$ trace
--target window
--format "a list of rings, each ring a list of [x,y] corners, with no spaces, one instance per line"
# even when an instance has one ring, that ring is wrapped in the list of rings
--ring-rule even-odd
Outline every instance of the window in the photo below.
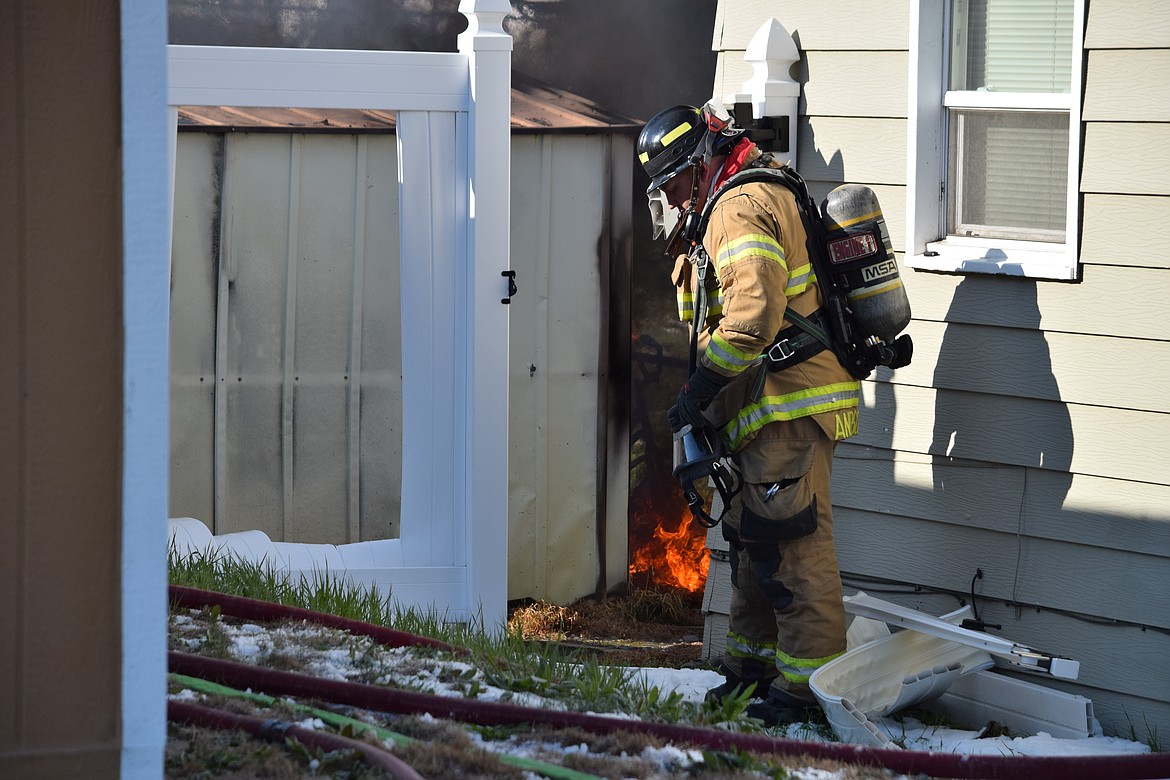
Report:
[[[911,22],[912,33],[907,264],[919,269],[1020,275],[1039,278],[1072,279],[1077,275],[1078,188],[1084,0],[917,0]]]

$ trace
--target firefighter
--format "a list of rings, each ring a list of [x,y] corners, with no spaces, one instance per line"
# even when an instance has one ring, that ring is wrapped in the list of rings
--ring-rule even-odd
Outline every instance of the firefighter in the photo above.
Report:
[[[780,166],[713,109],[679,105],[658,113],[641,130],[636,151],[651,181],[647,192],[653,205],[659,194],[680,214],[679,231],[718,193],[703,234],[679,251],[672,273],[682,319],[691,320],[697,360],[667,416],[673,430],[712,424],[725,440],[744,485],[729,503],[721,529],[730,553],[731,600],[726,648],[721,663],[727,681],[707,693],[715,700],[755,685],[747,712],[772,726],[804,720],[817,706],[808,684],[811,673],[846,650],[844,609],[832,531],[830,476],[835,443],[857,432],[859,384],[823,344],[807,338],[785,314],[792,311],[816,323],[822,300],[806,249],[806,238],[796,200],[787,188],[768,182],[749,182],[720,192],[721,185],[738,170],[761,165]],[[793,355],[770,366],[766,355],[783,356],[795,342],[803,344]]]

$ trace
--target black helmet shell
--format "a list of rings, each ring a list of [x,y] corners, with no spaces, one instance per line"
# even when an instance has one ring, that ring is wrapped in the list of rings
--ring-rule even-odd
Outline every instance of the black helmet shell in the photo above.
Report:
[[[690,105],[678,105],[661,111],[649,120],[640,132],[637,145],[638,159],[651,179],[647,192],[658,189],[668,180],[695,162],[695,154],[708,130],[700,110]]]

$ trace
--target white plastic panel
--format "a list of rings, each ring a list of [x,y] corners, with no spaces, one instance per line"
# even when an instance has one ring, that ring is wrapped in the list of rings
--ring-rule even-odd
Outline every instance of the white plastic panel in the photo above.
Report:
[[[456,144],[456,115],[448,113],[400,112],[397,119],[400,167],[400,218],[403,225],[428,225],[430,230],[402,233],[400,303],[402,315],[402,351],[404,358],[403,413],[403,484],[417,488],[404,491],[402,541],[408,559],[435,565],[456,565],[455,530],[459,489],[464,475],[463,395],[468,368],[461,355],[459,326],[466,306],[468,266],[466,240],[466,188],[457,184],[457,166],[467,165]]]
[[[169,50],[169,98],[172,105],[224,105],[260,107],[353,108],[391,108],[465,111],[469,108],[467,55],[462,53],[403,52],[170,45]]]
[[[1083,739],[1096,735],[1098,728],[1094,717],[1093,702],[1086,697],[1055,690],[988,670],[960,678],[937,700],[924,702],[924,708],[945,713],[957,727],[979,729],[994,720],[1010,729],[1013,734],[1033,734],[1046,733],[1058,739]]]

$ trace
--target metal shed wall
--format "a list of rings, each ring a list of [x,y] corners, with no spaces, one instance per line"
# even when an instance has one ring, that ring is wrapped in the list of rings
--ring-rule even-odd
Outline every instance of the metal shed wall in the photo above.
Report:
[[[401,374],[411,347],[411,329],[400,327],[396,136],[386,133],[320,133],[284,132],[182,132],[178,138],[171,315],[171,515],[199,517],[219,533],[259,528],[275,540],[336,543],[398,537],[402,459],[410,457],[411,443],[402,441]],[[611,447],[602,413],[608,395],[606,298],[614,259],[629,251],[630,185],[633,139],[628,133],[513,134],[512,259],[519,291],[511,301],[510,409],[480,411],[509,416],[509,538],[509,598],[534,597],[562,603],[624,581],[626,574],[625,439]]]

